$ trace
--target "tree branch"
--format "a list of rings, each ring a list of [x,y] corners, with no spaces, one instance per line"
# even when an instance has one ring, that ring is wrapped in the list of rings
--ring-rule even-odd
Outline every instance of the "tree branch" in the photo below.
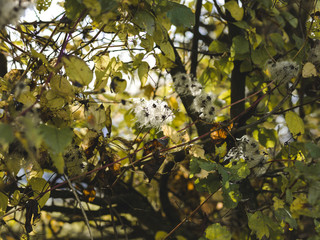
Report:
[[[196,76],[196,71],[198,63],[198,50],[199,32],[200,19],[202,4],[202,0],[197,0],[196,4],[195,19],[195,25],[193,29],[192,52],[191,50],[191,67],[190,74],[193,74],[191,75]]]

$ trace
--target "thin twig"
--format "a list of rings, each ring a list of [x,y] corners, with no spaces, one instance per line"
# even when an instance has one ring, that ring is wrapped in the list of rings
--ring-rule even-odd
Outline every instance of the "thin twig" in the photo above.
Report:
[[[91,230],[89,223],[89,221],[86,214],[84,209],[74,187],[73,187],[71,182],[65,173],[64,176],[75,197],[78,203],[85,220],[85,222],[87,226],[89,232],[90,238],[92,240],[93,240],[93,238]]]

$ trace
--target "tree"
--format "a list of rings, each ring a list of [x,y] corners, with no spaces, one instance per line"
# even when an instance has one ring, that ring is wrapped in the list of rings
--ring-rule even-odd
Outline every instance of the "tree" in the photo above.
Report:
[[[319,239],[320,198],[319,189],[320,177],[319,114],[320,78],[317,70],[320,64],[318,1],[311,0],[281,1],[262,0],[190,1],[186,2],[147,0],[67,0],[60,3],[63,12],[50,21],[16,21],[29,5],[29,1],[12,1],[2,1],[1,17],[0,98],[0,198],[1,238],[8,239],[200,239]],[[35,4],[38,14],[50,8],[51,0],[38,0]]]

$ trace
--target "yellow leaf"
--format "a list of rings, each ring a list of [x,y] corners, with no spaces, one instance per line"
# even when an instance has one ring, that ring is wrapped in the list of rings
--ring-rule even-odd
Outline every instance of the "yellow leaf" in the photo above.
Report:
[[[196,144],[194,145],[192,145],[189,150],[189,153],[193,156],[197,158],[199,158],[206,159],[204,153],[205,155],[205,152],[203,148],[200,145]]]
[[[85,61],[78,57],[74,56],[64,56],[62,59],[66,72],[67,76],[69,77],[71,81],[78,85],[80,84],[80,87],[85,86],[86,86],[91,82],[93,77],[93,73],[92,72],[88,66]]]
[[[315,67],[311,62],[308,62],[304,64],[302,71],[302,75],[304,78],[308,78],[314,76],[318,75],[317,74],[317,71]]]
[[[169,126],[165,125],[161,127],[164,135],[168,137],[172,140],[172,142],[176,144],[180,142],[186,142],[190,141],[190,138],[187,132],[186,131],[178,132],[173,128]]]
[[[75,93],[74,92],[74,88],[66,78],[62,76],[57,75],[53,77],[50,82],[50,87],[51,85],[52,90],[62,97],[70,96],[73,97]]]
[[[123,93],[125,91],[127,84],[126,80],[122,79],[117,76],[116,76],[114,77],[113,77],[111,82],[110,84],[110,88],[111,92],[118,93]]]
[[[34,197],[36,197],[38,196],[47,190],[50,186],[45,179],[36,177],[34,177],[30,179],[29,184],[31,187],[34,193]],[[50,192],[48,192],[42,196],[38,199],[38,203],[41,209],[42,206],[43,207],[49,198],[50,196]]]
[[[50,91],[46,92],[45,96],[47,100],[46,107],[47,107],[53,110],[61,108],[65,103],[65,99],[52,90],[48,90]]]
[[[283,208],[285,204],[283,200],[280,199],[275,196],[272,200],[274,201],[274,205],[273,205],[275,210],[278,210],[279,208]]]
[[[296,198],[292,203],[290,207],[290,212],[291,212],[293,217],[295,218],[299,218],[301,214],[302,215],[307,215],[308,217],[311,213],[310,209],[308,207],[309,205],[306,197],[305,194],[300,194],[300,195],[296,197]]]
[[[286,122],[291,133],[294,135],[304,134],[305,130],[304,127],[304,123],[302,119],[294,112],[292,111],[288,111],[287,113],[286,111],[285,118]]]
[[[243,8],[240,8],[237,2],[233,0],[232,1],[226,2],[224,6],[225,6],[225,7],[230,13],[233,18],[238,21],[241,21],[243,17],[244,13],[244,12]]]
[[[142,61],[140,65],[139,64],[138,73],[140,79],[141,85],[143,87],[144,87],[147,81],[149,69],[150,68],[148,63],[143,61]]]
[[[168,233],[164,231],[158,231],[155,236],[155,240],[161,240],[165,238],[163,237],[166,237]]]
[[[173,48],[170,43],[171,42],[168,41],[160,43],[160,49],[162,50],[166,57],[173,61],[175,61],[175,56]]]

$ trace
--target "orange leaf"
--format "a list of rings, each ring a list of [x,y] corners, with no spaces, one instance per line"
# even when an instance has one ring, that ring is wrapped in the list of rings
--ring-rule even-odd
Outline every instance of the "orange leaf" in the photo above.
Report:
[[[227,127],[223,127],[220,123],[213,123],[213,127],[210,130],[212,131],[210,135],[211,138],[219,143],[226,139],[233,126],[233,123],[232,123],[228,126]],[[218,130],[215,130],[216,129]]]

